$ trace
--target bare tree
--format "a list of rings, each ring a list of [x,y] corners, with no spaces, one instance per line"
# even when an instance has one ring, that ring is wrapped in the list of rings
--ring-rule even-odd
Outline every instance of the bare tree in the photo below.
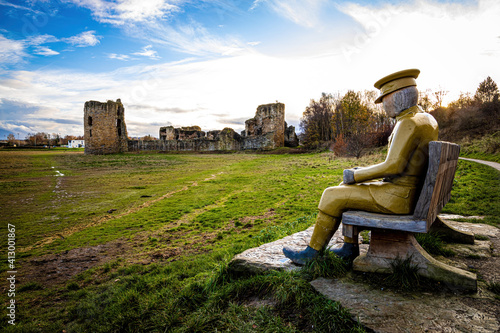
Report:
[[[322,93],[322,95],[319,101],[312,99],[309,105],[304,112],[299,125],[303,132],[303,137],[305,145],[314,146],[323,141],[329,141],[333,140],[332,120],[334,99],[331,94]]]
[[[441,87],[439,87],[438,90],[433,92],[434,98],[435,99],[434,108],[440,108],[444,99],[444,97],[450,92],[445,90]]]
[[[419,91],[419,104],[425,112],[430,112],[433,105],[430,95],[431,97],[432,92],[430,89],[428,89],[424,91]]]
[[[14,145],[16,141],[15,136],[14,134],[10,133],[9,135],[8,133],[7,139],[9,143],[9,145]]]

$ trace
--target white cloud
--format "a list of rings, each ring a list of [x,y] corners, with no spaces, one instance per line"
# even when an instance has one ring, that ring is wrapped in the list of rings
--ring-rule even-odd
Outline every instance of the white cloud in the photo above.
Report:
[[[233,55],[247,48],[247,46],[236,38],[228,36],[218,36],[211,33],[202,25],[197,22],[192,21],[188,24],[180,25],[174,27],[160,23],[151,23],[144,25],[140,25],[127,27],[127,32],[135,38],[145,40],[153,44],[157,44],[170,47],[174,50],[180,52],[198,56],[215,55]]]
[[[77,47],[81,47],[94,46],[100,43],[99,39],[103,37],[95,35],[96,31],[90,30],[92,31],[86,31],[74,36],[66,38],[61,39],[68,43]]]
[[[132,53],[135,55],[137,55],[151,58],[152,59],[156,59],[154,60],[160,59],[160,58],[157,52],[153,50],[152,49],[152,45],[147,45],[141,50],[143,51]]]
[[[252,5],[249,10],[253,10],[257,8],[260,4],[265,2],[268,0],[254,0],[252,4]]]
[[[55,42],[59,41],[59,39],[52,35],[44,34],[42,35],[36,35],[28,36],[24,42],[28,45],[40,45],[42,44]]]
[[[2,35],[0,35],[0,68],[2,65],[15,64],[21,62],[27,55],[25,52],[25,47],[22,41],[13,40],[6,38]]]
[[[1,0],[0,1],[0,6],[3,6],[12,7],[16,9],[19,9],[29,11],[34,13],[39,14],[40,12],[27,7],[14,4],[11,3],[7,1]]]
[[[179,1],[153,0],[126,0],[116,1],[94,0],[70,0],[77,5],[91,10],[94,17],[97,21],[104,23],[110,23],[116,25],[121,25],[132,22],[144,22],[164,18],[170,14],[179,10],[179,7],[173,3],[179,3]]]
[[[328,2],[325,0],[255,0],[249,10],[253,10],[262,4],[266,5],[279,15],[299,25],[310,28],[317,26],[320,22],[319,17],[324,5]]]
[[[58,55],[60,53],[44,46],[36,46],[35,49],[34,53],[39,55],[48,56]]]
[[[108,58],[113,59],[125,61],[131,60],[134,59],[130,57],[130,56],[122,54],[118,54],[110,53],[112,54],[108,54]]]

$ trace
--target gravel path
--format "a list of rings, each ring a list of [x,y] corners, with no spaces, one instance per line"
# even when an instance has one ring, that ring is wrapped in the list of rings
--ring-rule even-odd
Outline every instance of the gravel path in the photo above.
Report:
[[[472,161],[483,164],[490,166],[494,168],[499,171],[500,171],[500,163],[489,161],[480,160],[476,159],[472,159],[468,158],[460,157],[460,159],[465,160]]]

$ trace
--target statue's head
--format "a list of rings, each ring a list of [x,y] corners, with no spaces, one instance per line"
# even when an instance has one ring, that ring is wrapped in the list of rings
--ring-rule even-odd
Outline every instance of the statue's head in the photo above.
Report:
[[[389,117],[396,117],[400,112],[418,104],[418,91],[416,87],[416,79],[420,72],[418,69],[408,69],[391,74],[377,81],[374,85],[377,89],[380,89],[380,94],[375,101],[375,103],[383,103],[384,109]]]

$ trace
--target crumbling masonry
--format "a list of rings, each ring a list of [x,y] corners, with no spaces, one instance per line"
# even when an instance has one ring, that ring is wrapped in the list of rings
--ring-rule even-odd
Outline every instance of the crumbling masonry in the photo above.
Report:
[[[164,151],[234,151],[251,149],[256,150],[268,150],[285,146],[296,147],[298,142],[294,126],[287,126],[284,114],[285,105],[281,103],[266,104],[258,106],[255,117],[245,121],[245,130],[239,134],[230,128],[205,132],[198,126],[175,128],[173,126],[161,127],[159,131],[159,140],[146,141],[142,140],[132,140],[127,138],[124,116],[124,108],[119,98],[116,102],[110,101],[106,103],[91,101],[85,103],[84,114],[84,122],[86,146],[85,154],[103,154],[127,151],[155,150]]]
[[[107,154],[128,151],[128,139],[124,116],[124,108],[119,98],[116,102],[110,101],[103,103],[95,101],[89,101],[85,103],[84,110],[84,128],[85,154]]]

